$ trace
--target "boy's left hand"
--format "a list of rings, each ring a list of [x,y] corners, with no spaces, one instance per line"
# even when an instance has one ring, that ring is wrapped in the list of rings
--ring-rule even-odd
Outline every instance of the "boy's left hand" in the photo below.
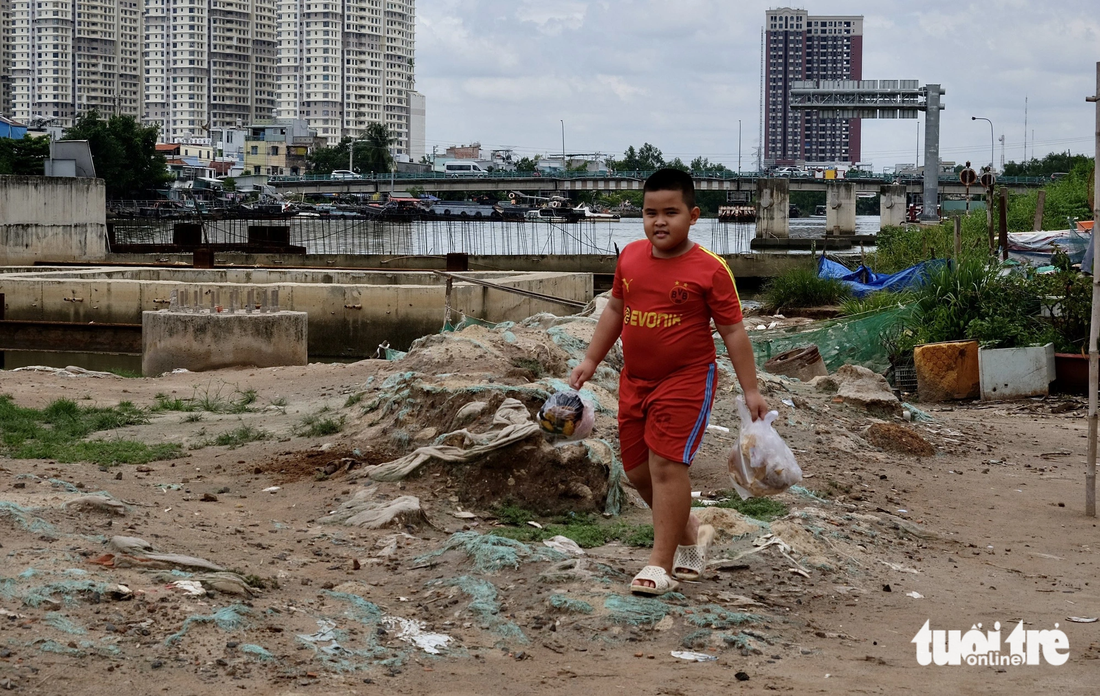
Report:
[[[758,390],[752,390],[744,393],[745,404],[748,409],[753,421],[762,420],[769,410],[768,405]]]

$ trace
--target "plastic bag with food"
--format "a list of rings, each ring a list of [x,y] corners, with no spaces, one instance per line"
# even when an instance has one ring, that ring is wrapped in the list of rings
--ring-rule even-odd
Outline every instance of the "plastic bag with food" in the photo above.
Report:
[[[583,439],[591,433],[594,424],[595,414],[592,404],[582,398],[577,391],[569,390],[555,393],[548,398],[538,412],[538,422],[543,431],[549,434],[562,436],[569,439]]]
[[[777,411],[769,411],[762,420],[753,421],[741,395],[736,400],[741,423],[739,441],[729,456],[728,465],[733,487],[743,499],[779,494],[801,481],[802,473],[793,453],[772,425],[778,415]]]

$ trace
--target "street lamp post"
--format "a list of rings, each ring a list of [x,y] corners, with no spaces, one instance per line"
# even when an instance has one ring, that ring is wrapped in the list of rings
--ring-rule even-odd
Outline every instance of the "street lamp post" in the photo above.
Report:
[[[994,133],[994,128],[991,120],[983,117],[976,117],[972,116],[972,121],[981,120],[986,121],[990,125],[991,150],[990,171],[994,171],[995,167],[995,156]]]
[[[563,172],[567,169],[565,149],[565,138],[564,125],[564,121],[562,118],[561,122],[562,138],[562,168]]]
[[[738,175],[741,170],[741,155],[742,133],[742,122],[740,118],[738,121],[739,126],[738,151]]]

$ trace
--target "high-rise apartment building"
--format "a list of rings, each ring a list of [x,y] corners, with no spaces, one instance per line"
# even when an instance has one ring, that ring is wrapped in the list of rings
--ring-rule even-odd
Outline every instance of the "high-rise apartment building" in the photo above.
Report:
[[[415,0],[0,0],[0,112],[26,123],[45,123],[66,127],[87,110],[130,114],[160,127],[162,140],[173,141],[210,137],[211,129],[243,127],[271,119],[303,119],[331,144],[346,136],[361,137],[371,122],[385,123],[397,138],[393,154],[409,154],[411,126],[418,127],[409,96],[414,91]]]
[[[284,119],[301,118],[330,143],[338,142],[342,136],[360,137],[371,122],[386,124],[397,138],[394,154],[409,153],[409,94],[414,88],[415,28],[415,0],[278,0],[277,116]]]
[[[781,8],[767,11],[763,35],[762,140],[764,166],[801,164],[807,162],[857,162],[861,160],[860,119],[821,118],[816,111],[792,111],[789,107],[790,83],[797,80],[857,80],[862,79],[862,16],[811,16],[804,10]]]
[[[11,113],[16,119],[28,124],[48,122],[60,126],[70,126],[80,114],[94,109],[104,114],[122,113],[140,117],[143,111],[143,92],[141,42],[142,13],[141,0],[7,0],[8,24],[5,44],[9,67]]]
[[[168,141],[209,137],[210,129],[232,127],[272,118],[275,104],[274,64],[276,49],[274,0],[145,0],[144,48],[146,103],[145,121],[161,126],[161,139]]]
[[[0,0],[0,115],[12,117],[11,88],[11,67],[10,44],[10,0]]]

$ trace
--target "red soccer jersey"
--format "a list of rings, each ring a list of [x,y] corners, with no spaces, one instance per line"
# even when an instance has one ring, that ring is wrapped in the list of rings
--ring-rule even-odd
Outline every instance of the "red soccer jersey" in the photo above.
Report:
[[[626,245],[618,260],[612,294],[625,302],[622,338],[626,369],[632,377],[649,380],[660,379],[681,368],[713,362],[717,357],[710,326],[712,317],[717,324],[730,325],[742,322],[741,305],[731,271],[721,258],[697,244],[688,252],[672,259],[654,258],[649,240],[639,240]]]

